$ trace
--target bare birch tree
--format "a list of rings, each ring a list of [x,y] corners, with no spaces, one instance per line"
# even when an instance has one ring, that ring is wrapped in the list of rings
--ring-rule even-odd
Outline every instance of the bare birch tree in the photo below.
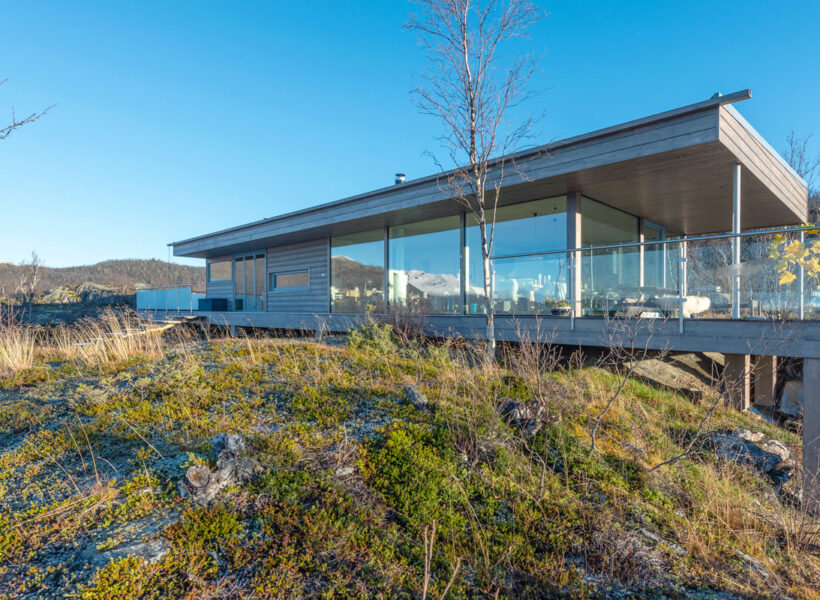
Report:
[[[422,112],[440,118],[446,132],[439,138],[455,169],[445,173],[440,180],[446,192],[467,209],[480,229],[483,270],[483,286],[488,343],[487,356],[492,359],[495,355],[495,335],[490,256],[492,252],[495,211],[500,198],[507,154],[517,149],[531,132],[538,116],[530,115],[513,124],[510,111],[534,95],[529,83],[537,68],[537,58],[525,53],[506,60],[503,53],[514,40],[528,37],[530,29],[545,13],[528,0],[416,0],[421,14],[412,14],[406,27],[416,33],[429,61],[429,69],[422,77],[423,83],[413,90],[414,101]]]
[[[0,140],[4,140],[15,130],[23,126],[34,122],[47,113],[53,106],[50,106],[38,113],[34,112],[22,118],[18,118],[13,106],[11,110],[11,121],[8,125],[0,126]],[[5,78],[0,81],[0,86],[7,82]]]

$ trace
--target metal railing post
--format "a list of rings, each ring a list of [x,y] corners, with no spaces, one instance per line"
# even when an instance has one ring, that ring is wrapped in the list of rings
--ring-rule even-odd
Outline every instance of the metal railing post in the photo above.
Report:
[[[576,252],[570,252],[569,271],[570,299],[570,320],[571,330],[575,331],[576,305],[576,266],[575,264],[577,259]]]
[[[683,280],[682,276],[685,268],[686,256],[685,256],[683,243],[679,243],[678,248],[678,277],[679,299],[679,333],[684,334],[684,293]]]
[[[805,270],[802,261],[799,265],[799,320],[805,320]],[[805,247],[805,231],[800,231],[799,236],[801,247]]]

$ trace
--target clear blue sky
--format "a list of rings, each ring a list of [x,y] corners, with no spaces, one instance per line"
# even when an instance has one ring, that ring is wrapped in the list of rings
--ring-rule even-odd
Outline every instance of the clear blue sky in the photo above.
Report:
[[[402,0],[331,0],[310,2],[1,2],[0,76],[10,80],[0,88],[0,123],[6,124],[13,104],[20,114],[58,104],[45,118],[0,142],[0,260],[19,262],[35,248],[50,266],[85,264],[109,258],[166,257],[168,242],[389,185],[395,171],[405,171],[410,179],[436,171],[425,151],[435,151],[439,123],[414,109],[408,94],[425,61],[411,34],[401,30],[412,5]],[[718,1],[605,2],[562,0],[541,3],[551,15],[533,32],[532,49],[545,52],[537,82],[545,91],[531,108],[547,110],[537,141],[547,142],[740,89],[752,87],[754,97],[736,107],[779,150],[788,132],[815,133],[814,152],[820,151],[820,2]]]

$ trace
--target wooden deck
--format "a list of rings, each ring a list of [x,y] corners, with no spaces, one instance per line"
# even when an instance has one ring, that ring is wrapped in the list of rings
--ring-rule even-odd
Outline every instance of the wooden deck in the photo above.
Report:
[[[710,351],[731,354],[747,354],[763,356],[790,356],[820,359],[820,321],[791,321],[783,322],[749,319],[685,319],[681,334],[679,320],[645,319],[608,319],[589,317],[575,319],[574,328],[568,317],[496,316],[496,338],[503,341],[536,341],[575,346],[600,347],[607,346],[614,340],[635,344],[638,348],[665,349],[673,351]],[[312,331],[322,329],[327,332],[343,332],[363,322],[365,316],[321,313],[239,312],[194,312],[217,326],[304,330]],[[473,340],[485,339],[486,330],[484,316],[450,315],[413,315],[412,320],[422,325],[428,335],[436,337],[455,337]],[[385,315],[384,319],[393,319],[393,315]]]

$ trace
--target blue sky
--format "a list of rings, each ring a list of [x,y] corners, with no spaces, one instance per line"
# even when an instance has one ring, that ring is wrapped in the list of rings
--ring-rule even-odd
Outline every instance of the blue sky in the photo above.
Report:
[[[0,142],[0,260],[19,262],[36,248],[49,266],[85,264],[111,258],[166,258],[168,242],[389,185],[396,170],[414,178],[436,171],[426,151],[437,152],[438,121],[417,112],[408,95],[426,62],[412,35],[401,28],[413,6],[402,0],[318,0],[314,2],[1,2],[0,77],[10,80],[0,88],[0,124],[8,121],[12,104],[20,114],[57,104],[45,118]],[[544,55],[536,82],[544,91],[529,109],[546,112],[536,141],[548,142],[747,87],[753,89],[753,98],[735,106],[776,148],[782,149],[788,132],[815,133],[813,151],[820,152],[820,47],[816,40],[820,2],[715,1],[607,2],[565,0],[541,3],[550,16],[534,30],[528,47]]]

